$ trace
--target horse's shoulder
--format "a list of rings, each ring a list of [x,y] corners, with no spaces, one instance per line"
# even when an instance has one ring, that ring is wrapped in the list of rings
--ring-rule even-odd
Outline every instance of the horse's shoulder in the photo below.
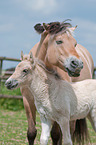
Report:
[[[86,59],[88,63],[93,67],[94,67],[94,65],[92,57],[88,50],[84,47],[82,45],[78,44],[76,48],[76,49],[79,54],[80,56],[81,54],[81,58],[84,57],[85,59],[85,61]]]

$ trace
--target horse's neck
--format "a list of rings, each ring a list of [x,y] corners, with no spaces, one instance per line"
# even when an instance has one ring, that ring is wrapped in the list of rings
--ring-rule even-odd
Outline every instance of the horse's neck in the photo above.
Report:
[[[37,48],[37,50],[35,56],[35,57],[39,57],[38,56],[40,49],[40,48],[44,47],[41,45],[46,45],[46,41],[47,33],[46,32],[42,34],[41,35],[41,39]],[[42,58],[44,58],[44,56],[39,56]],[[45,49],[44,50],[45,52]]]
[[[46,54],[47,50],[47,46],[45,45],[41,45],[40,52],[39,50],[38,58],[43,61],[44,61]]]
[[[41,35],[41,38],[39,43],[37,47],[35,56],[39,58],[39,59],[44,61],[47,50],[48,41],[48,37],[47,33],[45,33]]]
[[[47,47],[48,49],[48,44],[44,42],[41,44],[40,45],[40,41],[37,48],[37,50],[39,46],[40,48],[40,50],[38,54],[38,59],[42,60],[48,69],[51,70],[53,69],[53,65],[49,63],[50,62],[46,59]]]
[[[78,44],[76,48],[77,51],[81,58],[82,59],[84,59],[84,63],[86,63],[86,65],[87,65],[89,69],[91,74],[93,74],[94,65],[93,60],[91,55],[86,48],[79,44]]]

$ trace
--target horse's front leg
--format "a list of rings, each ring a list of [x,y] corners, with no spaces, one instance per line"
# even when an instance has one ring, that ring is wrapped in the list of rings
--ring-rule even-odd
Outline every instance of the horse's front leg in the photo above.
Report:
[[[48,118],[42,117],[40,115],[41,121],[42,130],[40,140],[40,145],[47,145],[50,134],[51,127],[52,123],[51,120],[47,119]]]
[[[57,122],[54,122],[53,127],[52,125],[51,136],[53,145],[62,145],[62,132],[59,125],[58,126]]]
[[[28,122],[27,139],[28,138],[29,145],[34,145],[34,142],[37,132],[35,125],[36,121],[36,109],[34,104],[34,100],[31,93],[29,93],[31,92],[26,89],[22,89],[21,92],[23,96],[23,100],[24,106],[25,109]]]

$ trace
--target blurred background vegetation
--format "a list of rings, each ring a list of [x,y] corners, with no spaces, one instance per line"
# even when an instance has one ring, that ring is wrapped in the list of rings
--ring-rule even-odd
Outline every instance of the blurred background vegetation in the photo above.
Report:
[[[23,103],[23,99],[16,99],[4,98],[0,98],[0,108],[5,109],[7,109],[15,111],[24,109]],[[15,90],[9,90],[5,87],[4,83],[1,83],[0,92],[0,94],[7,95],[11,95],[16,96],[14,95],[18,96],[21,95],[20,89],[19,88]]]

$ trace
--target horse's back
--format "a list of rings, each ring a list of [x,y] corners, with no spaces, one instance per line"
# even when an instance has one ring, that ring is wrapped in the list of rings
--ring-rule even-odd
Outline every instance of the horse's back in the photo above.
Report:
[[[95,102],[96,98],[96,80],[92,79],[86,79],[88,80],[79,81],[81,82],[76,82],[71,84],[75,93],[77,100],[77,105],[74,112],[71,117],[71,120],[83,118],[85,118],[87,114],[88,115],[90,112],[90,111],[93,107],[93,105],[96,109],[96,100]]]
[[[71,84],[78,98],[79,96],[81,99],[82,100],[86,98],[88,98],[92,100],[92,97],[95,97],[96,98],[96,79],[87,79],[82,81],[76,82]],[[95,92],[95,96],[94,95]]]

